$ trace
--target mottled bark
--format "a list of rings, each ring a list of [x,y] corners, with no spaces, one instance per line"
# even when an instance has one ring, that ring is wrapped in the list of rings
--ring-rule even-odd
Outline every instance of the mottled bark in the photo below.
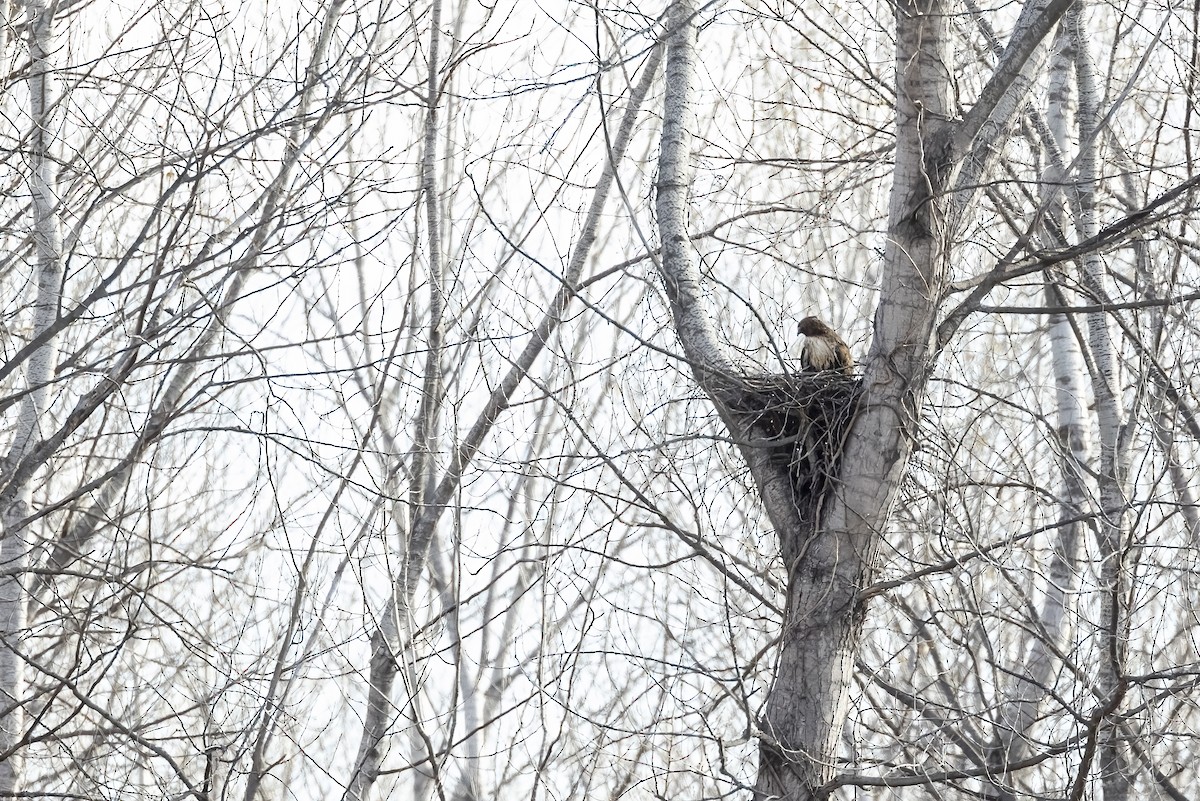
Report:
[[[803,799],[818,797],[835,774],[838,741],[847,712],[851,674],[865,610],[857,595],[876,568],[878,550],[912,444],[932,357],[930,339],[945,278],[948,238],[946,183],[952,168],[948,150],[951,127],[949,8],[939,0],[897,3],[897,143],[883,278],[872,346],[864,364],[862,409],[845,442],[840,480],[825,519],[814,532],[788,532],[782,543],[790,578],[779,664],[764,714],[757,796]]]

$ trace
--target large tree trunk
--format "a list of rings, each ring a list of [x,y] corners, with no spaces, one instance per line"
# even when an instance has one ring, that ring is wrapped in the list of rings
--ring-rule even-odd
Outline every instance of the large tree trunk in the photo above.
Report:
[[[778,532],[789,579],[778,667],[762,719],[758,796],[765,798],[807,799],[819,796],[834,775],[838,741],[846,715],[852,662],[858,647],[864,608],[857,594],[875,568],[878,545],[911,447],[932,356],[931,339],[939,297],[944,282],[947,241],[944,196],[939,191],[949,171],[944,153],[949,146],[948,15],[940,0],[904,4],[897,8],[899,95],[896,175],[891,204],[886,269],[873,346],[865,365],[861,410],[846,440],[837,483],[815,516],[798,513],[786,470],[766,458],[766,448],[756,447],[747,424],[723,403],[720,377],[739,371],[736,363],[722,352],[704,310],[704,295],[688,244],[686,206],[690,172],[690,100],[695,42],[692,2],[683,0],[672,7],[658,201],[663,275],[681,343],[698,381],[709,391],[746,458],[767,511]]]
[[[838,741],[847,712],[848,691],[865,609],[857,594],[876,568],[878,547],[913,442],[932,356],[930,339],[944,282],[948,241],[944,187],[950,166],[946,150],[950,129],[949,8],[940,0],[919,0],[897,4],[897,145],[883,283],[875,321],[875,337],[864,367],[861,410],[846,440],[836,488],[825,517],[814,530],[780,532],[790,575],[779,665],[762,721],[763,733],[757,789],[761,798],[805,799],[815,797],[834,776]]]

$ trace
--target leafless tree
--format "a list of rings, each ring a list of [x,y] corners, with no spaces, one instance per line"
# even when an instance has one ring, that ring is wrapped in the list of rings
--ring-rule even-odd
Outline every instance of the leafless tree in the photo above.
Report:
[[[880,8],[798,0],[572,5],[330,0],[310,6],[151,0],[139,5],[0,1],[0,186],[0,408],[0,795],[57,798],[624,798],[927,797],[1185,798],[1195,780],[1197,455],[1195,114],[1196,16],[1186,9],[1030,0],[1016,8],[917,0]],[[860,367],[851,375],[801,372],[797,321],[817,314],[848,340]]]

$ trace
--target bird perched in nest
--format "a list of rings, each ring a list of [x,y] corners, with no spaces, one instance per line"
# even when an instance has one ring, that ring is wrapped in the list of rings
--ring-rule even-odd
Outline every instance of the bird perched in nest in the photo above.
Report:
[[[835,370],[846,374],[853,369],[854,363],[849,348],[836,332],[815,316],[808,316],[799,322],[798,332],[806,337],[801,350],[800,359],[802,369],[807,372]]]

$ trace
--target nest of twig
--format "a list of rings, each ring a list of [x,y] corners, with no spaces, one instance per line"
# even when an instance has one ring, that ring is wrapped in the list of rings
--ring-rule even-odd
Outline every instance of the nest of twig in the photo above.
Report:
[[[833,372],[816,373],[763,374],[727,380],[722,388],[722,394],[729,409],[737,415],[748,433],[753,446],[767,449],[772,463],[788,471],[797,507],[803,519],[816,520],[823,499],[838,476],[842,442],[856,410],[862,383],[856,376]]]

